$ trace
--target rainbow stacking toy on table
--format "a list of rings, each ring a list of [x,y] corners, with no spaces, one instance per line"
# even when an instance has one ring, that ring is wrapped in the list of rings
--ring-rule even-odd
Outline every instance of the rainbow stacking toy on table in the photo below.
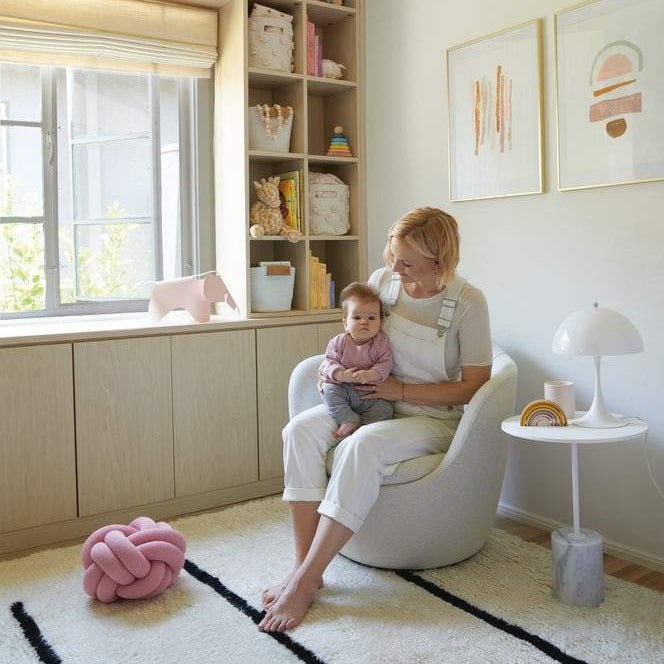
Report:
[[[520,423],[521,426],[567,426],[568,424],[566,416],[558,404],[554,402],[545,400],[537,400],[531,402],[525,406],[521,414]]]
[[[327,156],[336,157],[353,157],[347,139],[343,133],[343,126],[336,126],[334,129],[334,135],[331,140],[329,148],[327,152]]]

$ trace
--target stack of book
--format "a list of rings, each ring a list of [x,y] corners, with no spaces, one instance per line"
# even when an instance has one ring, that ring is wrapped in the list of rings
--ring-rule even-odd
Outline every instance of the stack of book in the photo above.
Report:
[[[281,205],[281,212],[284,224],[304,233],[304,225],[302,217],[302,210],[304,209],[303,196],[304,191],[303,180],[303,174],[301,170],[295,170],[277,174],[280,179],[279,186]]]
[[[323,57],[322,50],[322,36],[316,26],[312,21],[307,21],[307,74],[311,76],[322,76],[322,61]]]
[[[309,309],[326,309],[335,308],[335,283],[332,279],[332,274],[327,272],[325,263],[309,251]]]

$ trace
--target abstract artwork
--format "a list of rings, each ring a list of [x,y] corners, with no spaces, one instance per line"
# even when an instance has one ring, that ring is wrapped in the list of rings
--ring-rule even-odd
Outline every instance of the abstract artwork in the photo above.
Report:
[[[584,188],[664,179],[664,82],[659,69],[664,59],[664,3],[660,0],[596,0],[581,6],[560,12],[556,16],[556,51],[558,130],[558,186],[560,190]]]
[[[448,49],[447,59],[449,123],[449,196],[451,201],[518,195],[542,192],[541,43],[541,22],[536,20]]]

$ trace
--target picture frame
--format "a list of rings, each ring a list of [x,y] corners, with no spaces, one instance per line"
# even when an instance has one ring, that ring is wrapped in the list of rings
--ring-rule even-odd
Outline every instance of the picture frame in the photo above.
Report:
[[[542,38],[542,20],[535,19],[447,49],[448,130],[449,198],[451,202],[543,193]]]
[[[659,0],[594,0],[555,13],[555,52],[558,170],[558,187],[560,191],[664,180],[664,81],[658,68],[664,60],[664,42],[661,37],[664,26],[664,4]]]

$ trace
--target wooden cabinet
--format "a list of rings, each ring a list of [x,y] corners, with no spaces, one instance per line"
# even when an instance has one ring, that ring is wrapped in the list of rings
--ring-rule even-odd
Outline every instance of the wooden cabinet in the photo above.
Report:
[[[322,323],[317,325],[318,333],[318,353],[325,353],[328,342],[335,336],[343,332],[344,328],[343,324],[340,320],[339,322]]]
[[[366,279],[366,193],[364,119],[364,0],[345,0],[342,6],[316,0],[262,0],[262,4],[293,16],[294,44],[294,70],[290,72],[248,67],[248,15],[254,3],[249,0],[227,0],[220,9],[220,41],[225,47],[216,67],[215,142],[215,186],[217,193],[217,267],[238,302],[244,316],[260,317],[251,307],[250,267],[264,261],[289,261],[296,269],[292,310],[268,315],[293,315],[315,311],[311,294],[314,284],[310,274],[312,256],[324,263],[335,284],[335,300],[350,281]],[[293,244],[280,237],[251,238],[249,234],[250,207],[256,200],[253,181],[290,171],[301,171],[303,187],[300,216],[303,239]],[[309,220],[309,172],[332,173],[349,186],[350,228],[346,236],[314,235]],[[257,104],[288,105],[294,109],[289,153],[253,149],[248,143],[249,108]],[[313,22],[322,45],[323,57],[345,65],[344,79],[339,80],[310,75],[307,68],[307,21]],[[336,125],[342,125],[353,157],[326,156]]]
[[[72,353],[71,344],[0,349],[0,506],[0,533],[76,518],[76,467],[73,408]]]
[[[304,325],[261,329],[257,330],[257,366],[260,480],[283,476],[282,438],[281,433],[283,428],[288,421],[288,385],[291,371],[301,360],[318,353],[318,325]]]
[[[173,436],[170,336],[119,340],[74,343],[74,370],[76,390],[76,415],[79,515],[83,516],[162,501],[174,498]]]
[[[172,337],[173,414],[175,473],[175,496],[179,497],[258,481],[258,456],[255,330],[241,330],[224,332],[180,335]]]

